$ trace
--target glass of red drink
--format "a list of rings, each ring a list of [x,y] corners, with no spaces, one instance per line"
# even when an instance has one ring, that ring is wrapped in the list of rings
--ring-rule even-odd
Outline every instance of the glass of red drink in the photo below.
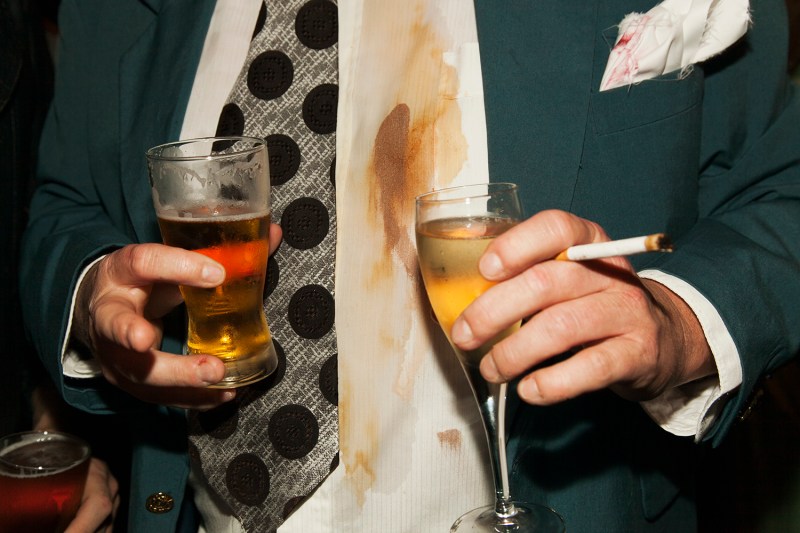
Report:
[[[90,448],[85,441],[65,433],[46,431],[29,431],[9,435],[0,439],[0,500],[2,507],[0,514],[0,532],[38,531],[47,532],[61,532],[67,527],[76,514],[80,505],[89,466]]]

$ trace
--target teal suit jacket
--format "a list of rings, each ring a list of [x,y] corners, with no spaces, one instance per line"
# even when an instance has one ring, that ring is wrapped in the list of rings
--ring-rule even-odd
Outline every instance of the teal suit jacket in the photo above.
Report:
[[[635,258],[636,267],[656,267],[691,283],[717,307],[741,354],[745,382],[728,400],[706,438],[718,443],[747,405],[761,378],[796,353],[800,344],[800,259],[800,99],[786,83],[786,17],[782,0],[755,1],[753,26],[747,37],[720,57],[696,67],[686,79],[665,78],[603,93],[597,91],[618,21],[630,11],[646,11],[657,2],[638,0],[476,1],[486,103],[492,179],[520,182],[528,212],[557,207],[600,222],[613,238],[667,230],[679,245],[675,254]],[[137,402],[98,380],[90,384],[63,379],[58,356],[67,325],[67,311],[78,273],[94,257],[129,243],[161,241],[149,199],[144,152],[150,146],[177,138],[214,2],[210,0],[64,0],[61,21],[62,39],[55,100],[43,135],[38,190],[34,198],[21,271],[25,318],[43,359],[69,402],[91,412],[131,417],[136,444],[131,509],[131,531],[169,531],[176,528],[187,470],[182,413]],[[693,531],[693,478],[697,445],[662,431],[636,405],[603,391],[545,409],[519,405],[514,416],[510,446],[516,494],[552,505],[565,516],[570,531]],[[159,516],[145,512],[143,499],[160,490],[176,497],[176,510]],[[180,328],[168,329],[165,350],[179,351]]]

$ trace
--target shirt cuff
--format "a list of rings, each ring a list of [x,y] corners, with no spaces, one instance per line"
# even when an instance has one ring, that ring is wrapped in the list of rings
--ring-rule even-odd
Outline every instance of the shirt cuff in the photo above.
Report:
[[[639,273],[640,277],[661,283],[684,300],[698,318],[716,364],[717,374],[669,390],[654,399],[642,402],[642,406],[649,416],[665,430],[680,436],[694,436],[698,442],[715,422],[732,391],[742,383],[742,369],[738,350],[728,330],[719,314],[712,304],[691,285],[678,278],[657,270],[646,270]]]
[[[94,358],[92,354],[77,350],[72,346],[70,342],[72,335],[72,324],[78,291],[89,269],[93,266],[105,256],[101,256],[84,268],[77,281],[75,290],[72,296],[67,325],[66,336],[62,343],[61,354],[62,372],[64,376],[72,378],[83,379],[98,377],[101,373],[99,362]]]

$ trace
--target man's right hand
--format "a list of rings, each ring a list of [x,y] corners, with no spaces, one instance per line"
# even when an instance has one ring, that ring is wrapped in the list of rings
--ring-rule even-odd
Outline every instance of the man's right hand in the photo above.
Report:
[[[183,301],[177,285],[207,288],[218,286],[225,278],[224,268],[218,263],[198,253],[159,244],[136,244],[126,246],[107,255],[89,270],[79,288],[72,332],[74,337],[88,346],[99,363],[104,377],[111,383],[144,401],[185,408],[208,409],[235,398],[235,390],[207,388],[224,377],[224,365],[218,358],[210,355],[176,355],[159,350],[162,338],[162,317]],[[271,253],[277,248],[281,235],[279,226],[272,224],[270,231]]]
[[[88,346],[99,363],[104,376],[108,381],[140,399],[151,402],[189,408],[208,409],[233,398],[235,394],[231,391],[206,388],[222,379],[224,372],[222,361],[210,355],[182,356],[159,351],[162,335],[161,318],[183,301],[177,285],[211,288],[221,284],[225,276],[222,266],[201,254],[159,244],[138,244],[127,246],[108,254],[88,271],[79,289],[73,327],[73,335]]]

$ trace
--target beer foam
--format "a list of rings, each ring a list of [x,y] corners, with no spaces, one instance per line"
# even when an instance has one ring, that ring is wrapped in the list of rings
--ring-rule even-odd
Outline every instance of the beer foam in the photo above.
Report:
[[[201,222],[210,221],[214,221],[222,219],[229,221],[246,220],[260,218],[269,216],[272,213],[270,209],[262,211],[254,212],[233,206],[216,206],[214,207],[206,207],[189,210],[183,209],[165,208],[158,214],[158,218],[174,221],[188,221],[188,220]]]

